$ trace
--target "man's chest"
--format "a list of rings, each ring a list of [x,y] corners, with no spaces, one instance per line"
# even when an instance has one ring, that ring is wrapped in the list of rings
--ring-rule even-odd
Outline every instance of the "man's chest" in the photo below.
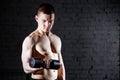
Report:
[[[54,37],[49,37],[51,36],[47,37],[49,36],[43,36],[37,41],[36,46],[36,50],[40,53],[44,55],[44,54],[49,53],[56,53],[57,51],[58,46],[56,46],[60,44],[59,43]]]

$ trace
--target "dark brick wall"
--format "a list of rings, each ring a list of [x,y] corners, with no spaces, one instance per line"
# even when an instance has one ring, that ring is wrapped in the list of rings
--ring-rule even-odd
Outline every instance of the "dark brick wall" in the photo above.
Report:
[[[37,25],[34,19],[34,15],[37,7],[40,3],[47,2],[52,3],[56,10],[56,20],[53,29],[52,28],[53,33],[54,33],[61,37],[62,43],[62,53],[66,69],[66,79],[69,80],[119,80],[119,38],[120,16],[120,1],[118,0],[4,0],[4,1],[0,3],[0,48],[0,75],[2,79],[3,80],[25,80],[26,76],[24,72],[23,71],[21,61],[21,47],[23,39],[31,32],[36,29]]]

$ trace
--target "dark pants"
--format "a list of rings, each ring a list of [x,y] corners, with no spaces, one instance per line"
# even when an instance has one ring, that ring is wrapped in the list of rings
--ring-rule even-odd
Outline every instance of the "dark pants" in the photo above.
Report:
[[[35,79],[31,78],[30,80],[46,80],[44,79]],[[57,80],[56,78],[55,80]]]

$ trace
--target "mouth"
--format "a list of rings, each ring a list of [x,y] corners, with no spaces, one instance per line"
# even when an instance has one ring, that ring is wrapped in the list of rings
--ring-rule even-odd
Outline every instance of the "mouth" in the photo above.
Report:
[[[46,30],[46,32],[49,32],[49,30]]]
[[[47,27],[46,31],[50,31],[49,27],[48,29]]]
[[[50,30],[49,26],[48,28],[47,26],[45,29],[44,27],[45,32],[49,32]]]

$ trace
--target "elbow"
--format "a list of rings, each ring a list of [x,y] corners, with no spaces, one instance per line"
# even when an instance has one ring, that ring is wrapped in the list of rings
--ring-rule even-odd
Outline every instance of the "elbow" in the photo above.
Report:
[[[27,74],[28,74],[31,73],[26,70],[23,71]]]
[[[26,74],[27,74],[31,73],[26,69],[25,68],[23,69]]]

